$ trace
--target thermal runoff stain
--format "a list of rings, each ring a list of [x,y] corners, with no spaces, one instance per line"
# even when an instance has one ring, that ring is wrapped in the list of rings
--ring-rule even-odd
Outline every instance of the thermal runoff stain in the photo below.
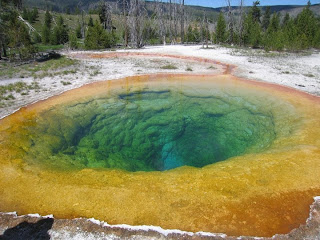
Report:
[[[313,196],[319,195],[320,150],[319,135],[320,109],[319,98],[283,87],[239,79],[229,75],[218,76],[182,75],[153,75],[126,78],[121,80],[101,82],[88,85],[24,108],[1,121],[0,132],[0,211],[16,211],[20,214],[35,212],[42,214],[53,214],[57,217],[93,217],[111,224],[125,223],[133,225],[157,225],[164,228],[191,231],[223,232],[232,235],[270,236],[277,233],[286,233],[306,221]]]

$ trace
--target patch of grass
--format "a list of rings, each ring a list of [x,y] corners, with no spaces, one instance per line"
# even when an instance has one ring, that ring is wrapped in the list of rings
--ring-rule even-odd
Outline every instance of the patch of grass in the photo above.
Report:
[[[13,92],[19,93],[25,91],[29,90],[38,89],[40,88],[37,82],[33,82],[30,84],[28,84],[24,82],[15,82],[17,83],[13,83],[6,85],[4,85],[0,86],[0,97],[8,93]]]
[[[79,62],[78,60],[71,59],[64,57],[62,57],[58,59],[53,59],[45,62],[36,64],[36,66],[32,68],[29,68],[29,71],[32,72],[32,76],[35,78],[42,78],[47,76],[62,75],[73,74],[77,72],[78,71],[74,68],[70,70],[65,68],[75,67]],[[59,70],[63,70],[64,71],[56,72]]]
[[[64,86],[69,85],[73,84],[72,83],[68,81],[60,81]]]
[[[307,77],[313,78],[316,77],[312,74],[308,73],[309,74],[302,74]]]
[[[72,70],[64,70],[62,73],[62,75],[74,74],[78,71],[74,69]]]
[[[7,100],[13,100],[16,98],[11,94],[10,94],[6,96],[2,99]]]
[[[13,100],[16,98],[13,96],[13,92],[19,93],[22,95],[27,95],[29,94],[29,90],[33,90],[38,91],[39,88],[40,90],[40,87],[37,82],[33,82],[30,84],[28,84],[24,82],[15,82],[17,83],[13,83],[6,85],[4,85],[0,86],[0,108],[2,108],[7,106],[9,105],[2,102],[3,100],[7,101],[9,100]]]
[[[168,64],[163,66],[162,65],[161,69],[165,69],[170,70],[178,69],[175,65],[171,64]]]
[[[188,67],[187,66],[186,71],[192,71],[194,70],[190,67]]]
[[[288,71],[284,71],[280,73],[284,74],[290,74],[290,72]]]
[[[217,69],[217,68],[211,65],[212,66],[210,66],[207,68],[213,70]]]
[[[7,77],[11,78],[15,75],[16,71],[12,64],[8,65],[10,64],[1,63],[0,66],[0,77]]]
[[[98,70],[96,70],[94,71],[91,73],[90,72],[90,76],[98,76],[96,75],[101,74],[103,73]]]
[[[37,51],[44,52],[52,50],[59,50],[64,48],[64,45],[49,45],[39,44],[35,44],[35,47],[39,50]]]
[[[30,63],[19,66],[16,66],[12,63],[0,63],[0,78],[11,78],[15,77],[22,78],[32,77],[37,78],[42,78],[48,76],[53,76],[52,72],[53,73],[57,73],[57,70],[61,72],[57,75],[62,75],[67,73],[63,71],[68,71],[67,75],[68,74],[73,74],[77,72],[76,67],[80,61],[71,59],[64,57],[57,59],[53,59],[48,61],[39,63],[37,62]],[[73,66],[72,70],[69,69]]]
[[[43,71],[55,70],[67,67],[69,67],[74,65],[79,62],[78,61],[73,59],[71,59],[64,57],[62,57],[58,59],[52,59],[48,61],[41,63],[37,64],[34,68],[30,68],[30,71],[34,72]]]

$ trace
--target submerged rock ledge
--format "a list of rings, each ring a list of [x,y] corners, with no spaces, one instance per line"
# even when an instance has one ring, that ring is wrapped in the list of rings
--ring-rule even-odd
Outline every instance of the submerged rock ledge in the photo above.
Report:
[[[0,239],[89,239],[182,239],[186,240],[191,239],[210,239],[215,240],[224,239],[229,240],[240,239],[244,240],[259,239],[263,240],[276,239],[282,240],[291,239],[320,239],[320,197],[315,197],[314,202],[310,207],[310,215],[305,224],[293,230],[287,234],[277,234],[270,238],[265,238],[250,236],[227,236],[226,234],[218,233],[198,232],[196,233],[177,230],[165,230],[160,227],[150,226],[111,225],[94,219],[79,218],[73,219],[55,219],[52,215],[44,216],[37,214],[31,214],[19,216],[15,213],[0,213]]]

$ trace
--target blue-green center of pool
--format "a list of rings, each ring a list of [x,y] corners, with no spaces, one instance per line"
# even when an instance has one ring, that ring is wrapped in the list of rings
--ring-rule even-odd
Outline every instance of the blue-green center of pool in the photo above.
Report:
[[[168,89],[156,91],[148,89],[130,92],[120,92],[107,97],[95,97],[78,102],[55,107],[47,110],[38,117],[34,126],[28,128],[28,137],[31,141],[28,153],[25,157],[28,161],[65,169],[76,168],[101,168],[122,169],[128,171],[163,171],[184,166],[202,167],[211,164],[242,154],[262,151],[270,146],[276,137],[273,115],[265,108],[240,96],[228,95],[221,96],[189,94]]]

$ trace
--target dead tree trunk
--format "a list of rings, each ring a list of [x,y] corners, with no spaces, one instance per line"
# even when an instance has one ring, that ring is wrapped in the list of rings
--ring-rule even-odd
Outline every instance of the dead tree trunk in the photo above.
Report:
[[[240,0],[239,13],[239,21],[238,25],[239,33],[240,45],[243,45],[243,31],[244,17],[244,13],[243,9],[244,5],[243,0]]]
[[[145,22],[145,18],[143,2],[142,0],[131,0],[130,5],[129,17],[129,21],[131,36],[131,40],[133,44],[136,48],[141,48],[143,45],[143,30]]]
[[[184,19],[185,21],[184,16],[184,10],[185,12],[184,7],[184,0],[182,0],[181,5],[181,42],[183,45],[185,36],[184,23]]]
[[[168,17],[169,21],[169,25],[168,23],[169,29],[169,33],[170,43],[172,43],[173,36],[171,35],[173,34],[172,31],[172,0],[169,0],[169,19]]]
[[[207,19],[206,15],[204,15],[204,24],[203,22],[204,26],[204,33],[205,37],[204,35],[205,40],[206,48],[208,48],[209,34],[209,30],[208,17]]]
[[[178,16],[178,6],[179,6],[177,2],[175,0],[173,7],[173,33],[174,43],[176,43],[178,32],[179,19]]]
[[[110,4],[105,1],[101,1],[100,4],[100,10],[99,15],[100,21],[103,25],[104,29],[107,30],[111,31],[112,29],[112,23],[111,8]]]
[[[166,27],[165,29],[166,23],[165,25],[164,11],[163,7],[164,7],[162,0],[156,0],[155,4],[156,4],[155,10],[156,14],[156,23],[158,27],[158,33],[160,37],[163,42],[164,46],[166,43]]]
[[[122,18],[124,31],[123,34],[124,32],[123,38],[124,36],[124,46],[127,47],[128,45],[128,30],[129,32],[128,23],[128,8],[129,8],[128,4],[128,0],[118,0],[118,5],[121,12],[122,10]]]
[[[123,0],[123,9],[124,25],[124,37],[125,47],[128,47],[128,30],[127,15],[127,4],[126,0]]]
[[[82,11],[81,14],[81,31],[82,39],[86,38],[85,37],[85,23],[84,18],[85,20],[84,15],[84,11]]]
[[[234,22],[232,10],[231,4],[231,0],[227,0],[228,12],[228,23],[229,37],[228,41],[229,43],[233,43],[234,41]]]

